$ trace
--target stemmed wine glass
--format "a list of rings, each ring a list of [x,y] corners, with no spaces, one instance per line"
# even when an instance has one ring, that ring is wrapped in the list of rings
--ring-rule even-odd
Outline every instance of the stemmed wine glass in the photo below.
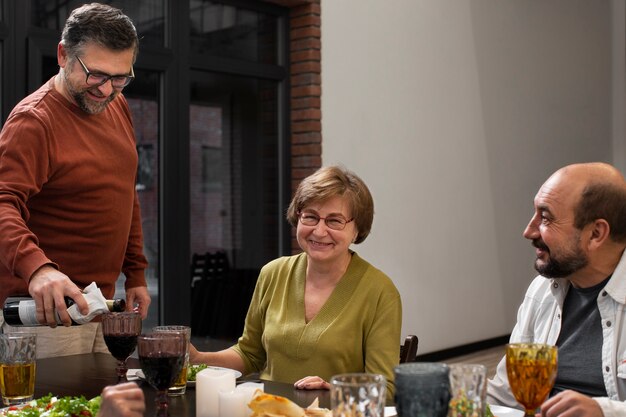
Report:
[[[126,360],[136,348],[138,335],[141,334],[142,326],[141,314],[137,312],[115,312],[102,315],[102,327],[104,339],[107,346],[112,355],[117,359],[118,363],[116,368],[118,380],[122,380],[126,378],[127,369]]]
[[[553,387],[557,371],[557,347],[545,344],[529,343],[514,343],[506,345],[506,365],[508,378],[511,389],[516,399],[524,408],[526,417],[534,417],[536,409],[544,402]]]
[[[138,337],[138,355],[141,368],[148,383],[157,390],[156,402],[157,410],[156,417],[163,417],[168,415],[167,411],[169,403],[167,393],[168,389],[176,379],[181,371],[184,364],[186,348],[186,341],[184,336],[180,333],[167,333],[157,333],[143,334]]]

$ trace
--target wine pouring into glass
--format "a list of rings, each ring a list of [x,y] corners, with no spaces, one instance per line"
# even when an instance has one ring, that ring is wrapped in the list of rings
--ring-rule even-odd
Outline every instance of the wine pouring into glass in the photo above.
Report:
[[[118,362],[116,370],[119,381],[126,379],[127,368],[126,361],[135,349],[137,345],[137,337],[141,334],[142,326],[141,315],[137,312],[120,312],[116,313],[110,313],[102,315],[102,327],[104,339],[107,346],[112,355],[116,358]]]
[[[534,417],[536,410],[547,398],[555,382],[557,371],[557,347],[552,345],[533,343],[513,343],[506,346],[506,364],[508,380],[513,394],[518,402],[524,407],[526,417]]]

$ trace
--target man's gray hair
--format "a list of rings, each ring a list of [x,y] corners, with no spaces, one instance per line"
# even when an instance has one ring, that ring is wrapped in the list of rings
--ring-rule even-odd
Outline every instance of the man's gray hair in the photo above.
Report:
[[[121,10],[108,5],[97,3],[90,3],[74,9],[66,21],[62,34],[61,43],[71,57],[81,54],[83,46],[90,44],[95,44],[114,51],[122,51],[134,48],[134,58],[136,58],[139,42],[135,26],[129,17],[124,14]]]

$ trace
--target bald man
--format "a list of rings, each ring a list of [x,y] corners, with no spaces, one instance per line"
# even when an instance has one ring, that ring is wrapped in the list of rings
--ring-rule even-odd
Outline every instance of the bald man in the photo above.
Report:
[[[557,171],[542,185],[534,200],[534,213],[523,234],[535,248],[535,269],[541,274],[533,280],[518,311],[517,323],[511,334],[511,342],[528,342],[545,343],[558,346],[559,356],[557,377],[553,391],[541,407],[541,415],[548,417],[565,417],[586,416],[609,417],[626,415],[626,343],[626,225],[626,183],[622,174],[612,166],[602,163],[587,163],[567,166]],[[504,358],[499,364],[494,378],[488,383],[488,403],[520,408],[510,391]]]

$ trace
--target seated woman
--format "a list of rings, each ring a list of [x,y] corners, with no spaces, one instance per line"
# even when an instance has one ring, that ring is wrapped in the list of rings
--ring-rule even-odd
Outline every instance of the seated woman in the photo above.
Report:
[[[190,355],[191,363],[203,363],[235,369],[247,373],[259,372],[262,379],[293,383],[299,389],[328,389],[331,376],[342,373],[361,372],[383,374],[387,379],[387,398],[394,398],[393,367],[398,365],[402,311],[400,294],[390,279],[350,249],[350,244],[363,242],[369,234],[373,219],[373,199],[366,185],[357,175],[340,167],[333,166],[320,169],[300,183],[287,211],[287,219],[296,229],[297,242],[304,253],[275,260],[262,267],[247,314],[243,333],[234,347],[217,352],[199,352],[192,345]]]

